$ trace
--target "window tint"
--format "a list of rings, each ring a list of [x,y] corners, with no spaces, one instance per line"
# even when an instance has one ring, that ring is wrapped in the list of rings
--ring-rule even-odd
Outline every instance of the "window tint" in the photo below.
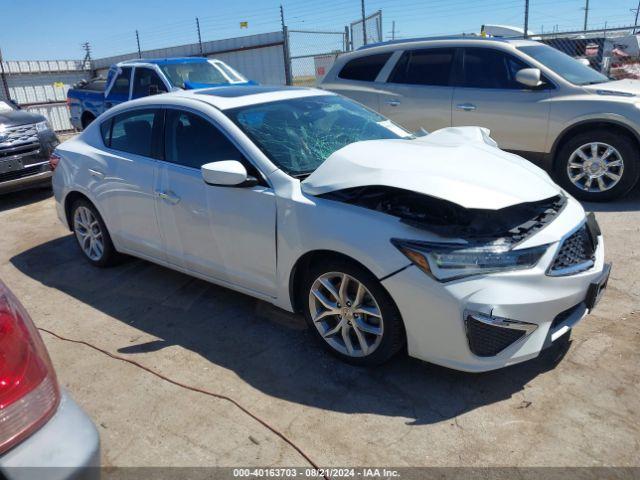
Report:
[[[244,157],[228,139],[213,125],[198,115],[178,110],[168,109],[166,115],[165,138],[165,160],[180,165],[199,169],[203,164],[224,160],[237,160],[243,163],[249,172],[252,173]]]
[[[111,138],[111,148],[125,152],[150,157],[157,157],[153,149],[154,127],[158,126],[161,119],[160,111],[155,109],[146,109],[144,110],[136,110],[122,113],[114,117]]]
[[[509,54],[496,50],[485,48],[465,48],[463,64],[463,87],[495,89],[520,89],[525,88],[515,80],[515,76],[518,71],[529,66],[525,63]]]
[[[131,67],[125,67],[121,69],[122,71],[117,77],[113,86],[109,94],[123,94],[128,96],[130,87]]]
[[[342,69],[337,77],[344,79],[367,81],[374,81],[377,76],[391,55],[392,52],[388,53],[373,55],[357,58],[348,62]]]
[[[455,50],[450,48],[439,48],[437,49],[408,51],[404,53],[390,77],[389,82],[393,83],[414,84],[422,85],[445,86],[449,85]]]
[[[158,92],[167,92],[167,90],[164,83],[156,72],[149,68],[135,68],[134,81],[133,98],[138,98],[150,95],[150,87],[155,84]]]
[[[100,126],[101,134],[105,146],[110,146],[111,138],[111,128],[113,119],[109,119],[101,124]]]

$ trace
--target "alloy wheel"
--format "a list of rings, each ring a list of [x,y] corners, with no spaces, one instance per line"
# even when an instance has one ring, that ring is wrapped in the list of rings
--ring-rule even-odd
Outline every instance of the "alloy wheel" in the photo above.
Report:
[[[587,192],[604,192],[609,190],[616,186],[620,181],[622,177],[624,169],[624,163],[623,158],[617,149],[610,145],[600,142],[592,142],[583,145],[578,148],[571,154],[567,167],[567,174],[571,182],[578,188]]]
[[[88,258],[94,261],[98,261],[102,258],[104,251],[104,242],[103,233],[100,224],[92,211],[88,208],[84,206],[80,206],[75,210],[74,219],[74,230],[81,248]]]
[[[372,354],[378,347],[382,340],[384,332],[384,323],[380,308],[376,300],[368,289],[357,279],[347,274],[339,272],[330,272],[322,275],[315,280],[309,293],[309,307],[313,324],[326,342],[335,350],[350,357],[363,357]]]

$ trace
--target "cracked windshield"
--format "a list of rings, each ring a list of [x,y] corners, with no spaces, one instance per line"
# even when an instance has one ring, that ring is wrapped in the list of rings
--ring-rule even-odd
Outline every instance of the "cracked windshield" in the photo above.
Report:
[[[232,109],[226,113],[263,151],[277,166],[293,176],[305,176],[317,169],[332,153],[352,143],[365,140],[409,138],[411,134],[380,115],[346,99],[335,96],[319,96],[293,99]]]

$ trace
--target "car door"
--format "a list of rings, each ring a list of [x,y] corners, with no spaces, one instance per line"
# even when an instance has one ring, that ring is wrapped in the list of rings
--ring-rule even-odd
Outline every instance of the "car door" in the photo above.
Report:
[[[436,47],[424,49],[410,50],[404,52],[391,72],[380,96],[381,112],[386,116],[410,131],[416,131],[422,128],[431,131],[451,126],[451,110],[453,91],[451,83],[454,60],[456,52],[455,48]]]
[[[507,52],[491,48],[464,48],[461,58],[460,84],[455,88],[453,103],[453,126],[479,126],[489,128],[493,137],[503,149],[524,152],[545,152],[550,109],[549,96],[553,85],[547,79],[542,87],[535,89],[527,88],[515,81],[515,74],[521,69],[530,67],[524,61]]]
[[[202,276],[235,285],[269,297],[275,294],[275,236],[276,208],[274,192],[265,182],[251,187],[228,187],[207,185],[202,179],[200,167],[206,163],[225,160],[237,160],[243,163],[250,174],[259,177],[259,173],[223,132],[208,119],[195,112],[168,108],[165,119],[165,153],[158,179],[158,210],[168,261]]]
[[[151,259],[164,260],[164,252],[156,212],[155,189],[159,157],[161,152],[162,118],[162,110],[158,108],[140,108],[123,112],[101,123],[100,128],[106,148],[99,153],[101,159],[100,166],[91,169],[90,173],[98,185],[95,188],[95,196],[108,214],[110,232],[117,244],[129,252]]]
[[[165,93],[169,90],[165,83],[154,69],[149,67],[136,67],[134,70],[134,78],[131,98],[134,99],[144,97],[155,94]]]
[[[105,101],[105,110],[106,110],[116,105],[129,100],[130,96],[131,85],[132,67],[119,67],[115,75],[115,79],[108,92],[106,92]]]

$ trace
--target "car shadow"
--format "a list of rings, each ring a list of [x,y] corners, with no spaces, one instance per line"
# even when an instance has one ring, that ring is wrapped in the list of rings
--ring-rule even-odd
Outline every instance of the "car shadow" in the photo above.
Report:
[[[608,202],[582,202],[583,206],[586,211],[603,212],[621,212],[640,211],[640,184],[630,192],[630,193],[621,198]]]
[[[216,365],[233,371],[245,382],[267,395],[312,407],[346,413],[367,413],[411,419],[408,424],[415,425],[454,420],[456,416],[488,404],[510,399],[536,376],[555,367],[567,351],[570,341],[558,342],[535,360],[497,371],[481,374],[462,373],[422,362],[401,355],[384,365],[376,368],[361,368],[348,365],[327,354],[314,340],[302,319],[244,295],[141,260],[130,259],[111,269],[96,269],[82,258],[73,237],[68,235],[37,246],[13,257],[10,262],[23,273],[48,287],[56,289],[122,322],[157,338],[149,342],[122,345],[117,352],[132,356],[176,345],[196,353]],[[514,408],[526,408],[529,402],[514,399]]]
[[[53,195],[51,187],[39,187],[37,188],[28,189],[0,195],[0,212],[5,211],[24,206],[44,200],[52,196]]]

